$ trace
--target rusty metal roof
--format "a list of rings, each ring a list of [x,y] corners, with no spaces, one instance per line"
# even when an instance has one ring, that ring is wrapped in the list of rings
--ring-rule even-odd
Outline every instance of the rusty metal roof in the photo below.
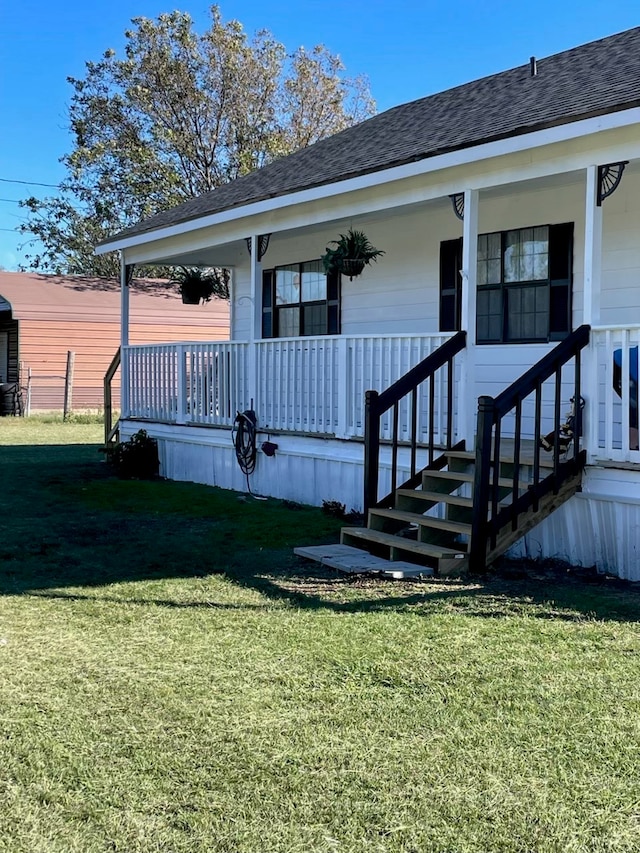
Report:
[[[117,280],[78,276],[57,276],[34,273],[0,272],[0,312],[10,308],[14,320],[57,320],[120,323],[120,285]],[[210,338],[228,337],[229,307],[226,301],[214,299],[204,305],[192,306],[183,304],[176,285],[162,280],[134,279],[131,285],[130,300],[130,322],[156,323],[167,327],[173,323],[211,330]],[[224,335],[216,333],[224,329]]]

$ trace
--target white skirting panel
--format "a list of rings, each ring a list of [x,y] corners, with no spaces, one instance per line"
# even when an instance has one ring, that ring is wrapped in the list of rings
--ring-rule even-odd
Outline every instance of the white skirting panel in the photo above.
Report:
[[[362,509],[363,487],[363,446],[361,442],[345,441],[288,435],[270,435],[269,440],[279,444],[275,456],[269,458],[259,450],[254,474],[250,478],[251,491],[257,494],[320,506],[324,500],[337,501],[346,505],[346,509]],[[127,438],[141,428],[158,440],[162,476],[175,480],[195,482],[243,492],[247,491],[246,479],[237,463],[230,430],[171,425],[129,420],[121,423],[122,438]],[[258,434],[258,447],[269,437],[265,434]]]
[[[582,492],[577,494],[512,547],[509,552],[510,557],[547,558],[561,559],[571,564],[587,567],[595,566],[599,572],[612,574],[631,581],[640,581],[640,470],[588,467],[585,473]]]
[[[515,558],[556,558],[575,565],[590,566],[628,580],[640,581],[640,470],[590,467],[586,469],[582,493],[575,496],[510,549],[509,555]],[[255,472],[249,480],[253,493],[319,506],[324,500],[344,503],[347,509],[362,510],[363,476],[363,445],[359,442],[288,435],[271,435],[269,439],[279,445],[275,457],[267,457],[259,450]],[[162,476],[175,480],[197,482],[246,493],[246,481],[237,464],[229,430],[172,425],[128,420],[120,424],[124,440],[142,427],[158,440]],[[390,462],[382,458],[380,493],[389,490]],[[409,476],[401,458],[400,471]],[[259,434],[258,445],[268,436]]]

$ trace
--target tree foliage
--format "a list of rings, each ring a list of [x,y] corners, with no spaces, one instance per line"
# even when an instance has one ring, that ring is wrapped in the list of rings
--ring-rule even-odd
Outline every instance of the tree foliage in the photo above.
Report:
[[[155,213],[220,186],[275,159],[339,131],[371,115],[375,108],[364,77],[347,78],[341,60],[320,44],[310,50],[300,47],[292,55],[265,29],[249,38],[238,21],[223,22],[219,7],[213,5],[209,29],[196,34],[191,17],[182,11],[163,14],[156,19],[134,18],[126,36],[124,57],[109,49],[98,62],[87,62],[84,79],[68,78],[73,90],[69,112],[73,149],[60,159],[68,171],[59,197],[25,199],[23,205],[31,215],[22,230],[38,239],[44,248],[27,257],[32,268],[74,274],[114,275],[118,267],[116,256],[93,256],[96,242]]]

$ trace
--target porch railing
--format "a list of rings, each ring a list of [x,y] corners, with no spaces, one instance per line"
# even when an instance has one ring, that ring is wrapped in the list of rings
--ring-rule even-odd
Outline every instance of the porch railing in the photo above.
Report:
[[[595,388],[596,404],[594,416],[597,420],[592,431],[593,441],[592,455],[598,461],[610,461],[626,463],[640,463],[640,451],[638,413],[638,400],[640,337],[640,326],[626,326],[596,327],[592,329],[592,348],[594,355],[596,375]]]
[[[465,348],[467,332],[459,332],[380,394],[375,390],[367,390],[365,408],[364,507],[365,517],[370,507],[391,505],[395,490],[400,487],[414,487],[419,480],[421,467],[417,460],[418,444],[426,444],[427,466],[434,465],[436,447],[452,448],[455,433],[454,418],[456,409],[455,388],[455,356]],[[390,491],[384,498],[378,499],[380,443],[390,429],[391,449],[391,472]],[[398,449],[403,438],[408,439],[410,479],[398,484]],[[437,387],[445,390],[444,400],[435,401]],[[426,412],[426,420],[421,416]]]
[[[247,379],[247,354],[248,344],[240,342],[190,343],[142,345],[125,347],[123,357],[127,359],[129,390],[127,416],[179,424],[192,423],[226,426],[232,425],[237,410],[243,410],[249,406]]]
[[[537,512],[540,499],[552,492],[556,494],[567,479],[580,471],[584,465],[586,453],[581,447],[582,425],[582,352],[589,345],[590,329],[586,325],[580,327],[495,398],[487,396],[480,397],[477,423],[472,525],[469,564],[471,571],[481,571],[485,568],[488,550],[495,549],[498,536],[508,524],[514,532],[518,529],[518,517],[530,509]],[[563,371],[571,374],[575,417],[573,428],[574,437],[569,458],[564,459],[559,435],[563,421]],[[551,385],[553,466],[542,474],[540,443],[543,427],[544,391],[549,380]],[[524,466],[522,453],[524,445],[523,410],[529,402],[535,411],[533,427],[533,458],[525,462],[532,467],[532,478],[523,494],[521,477]],[[512,446],[505,454],[505,420],[514,418]],[[505,478],[502,468],[507,460],[510,474]]]
[[[255,350],[247,342],[217,342],[127,346],[124,353],[129,369],[129,416],[176,423],[192,423],[231,427],[237,411],[249,408],[252,399],[260,429],[359,438],[364,437],[364,395],[366,390],[381,390],[389,386],[449,339],[450,335],[437,333],[428,335],[313,337],[262,340],[255,343]],[[431,416],[436,440],[443,440],[446,430],[445,406],[446,382],[438,377],[433,388],[434,406],[420,390],[418,395],[417,422],[420,441],[426,437]],[[407,404],[402,404],[399,414],[400,437],[408,440],[411,429]],[[382,439],[391,439],[393,426],[389,415],[382,420]]]
[[[119,432],[119,421],[113,422],[113,401],[112,386],[113,380],[121,362],[121,350],[118,348],[105,374],[103,382],[104,406],[104,428],[105,448],[107,448],[114,439],[117,440]]]

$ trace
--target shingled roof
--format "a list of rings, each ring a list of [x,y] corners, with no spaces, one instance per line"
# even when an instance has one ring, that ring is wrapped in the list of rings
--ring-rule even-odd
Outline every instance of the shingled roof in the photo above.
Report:
[[[148,232],[263,200],[375,172],[449,152],[625,109],[640,106],[640,26],[615,35],[539,60],[536,75],[532,77],[529,63],[388,110],[368,120],[288,156],[206,194],[149,218],[100,244]]]

